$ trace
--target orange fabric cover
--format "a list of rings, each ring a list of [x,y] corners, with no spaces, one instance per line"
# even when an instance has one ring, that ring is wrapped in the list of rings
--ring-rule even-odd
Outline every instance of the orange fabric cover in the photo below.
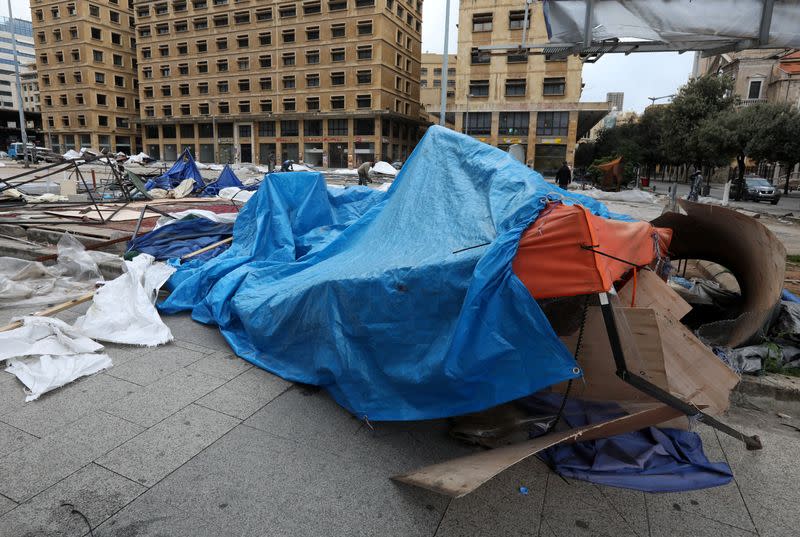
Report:
[[[656,258],[654,238],[658,236],[660,251],[666,253],[671,237],[671,230],[656,228],[646,222],[626,222],[594,216],[589,211],[578,205],[569,206],[559,203],[549,204],[521,236],[517,252],[512,264],[513,270],[535,299],[573,296],[608,291],[614,282],[631,269],[631,265],[580,247],[593,246],[597,250],[642,266],[649,264]]]

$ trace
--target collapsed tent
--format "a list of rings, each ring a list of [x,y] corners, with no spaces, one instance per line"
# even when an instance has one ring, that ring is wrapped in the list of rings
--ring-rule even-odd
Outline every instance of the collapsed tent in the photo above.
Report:
[[[135,238],[128,243],[128,252],[132,255],[143,253],[151,255],[157,260],[166,260],[174,258],[178,258],[230,237],[233,233],[233,222],[217,221],[201,216],[189,215],[179,220],[157,228],[152,231]],[[218,249],[199,254],[198,259],[208,259],[222,252]]]
[[[186,148],[170,169],[164,174],[154,179],[148,180],[144,187],[148,190],[156,188],[166,190],[170,190],[176,187],[185,180],[190,179],[194,181],[195,185],[195,189],[201,189],[205,186],[203,179],[188,148]]]
[[[224,188],[235,187],[244,189],[244,184],[240,181],[231,168],[230,165],[226,165],[217,180],[206,185],[201,194],[203,196],[218,196],[220,191]]]
[[[433,127],[424,137],[389,190],[342,203],[331,196],[319,174],[269,174],[254,198],[245,206],[235,224],[233,246],[226,252],[200,267],[191,263],[172,276],[173,293],[161,306],[167,313],[191,309],[196,320],[217,325],[238,355],[287,379],[325,387],[340,404],[358,416],[376,420],[407,420],[435,418],[482,410],[579,376],[581,371],[532,296],[511,268],[522,234],[550,201],[581,205],[596,216],[611,217],[605,207],[594,200],[558,189],[505,153],[447,129]],[[338,215],[356,205],[362,216],[341,226]],[[657,255],[652,236],[646,237],[652,259]]]

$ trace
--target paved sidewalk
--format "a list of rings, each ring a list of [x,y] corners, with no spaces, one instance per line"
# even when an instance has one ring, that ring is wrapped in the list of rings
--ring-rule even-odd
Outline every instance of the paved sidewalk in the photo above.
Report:
[[[730,461],[737,480],[726,487],[684,494],[645,494],[562,479],[534,458],[512,468],[464,499],[453,500],[390,481],[389,475],[470,452],[447,436],[445,422],[377,424],[373,431],[347,414],[323,392],[281,380],[233,356],[217,331],[180,316],[165,318],[177,339],[173,344],[153,349],[108,345],[115,366],[107,372],[80,380],[26,405],[21,384],[9,374],[0,371],[0,536],[88,536],[90,523],[95,536],[379,536],[627,536],[792,536],[800,527],[797,492],[800,431],[781,424],[774,413],[738,408],[725,419],[763,438],[764,451],[748,453],[740,443],[700,426],[709,458]],[[73,321],[77,313],[64,312],[62,319]],[[3,322],[15,312],[0,311]],[[520,485],[530,489],[527,495],[519,494]]]

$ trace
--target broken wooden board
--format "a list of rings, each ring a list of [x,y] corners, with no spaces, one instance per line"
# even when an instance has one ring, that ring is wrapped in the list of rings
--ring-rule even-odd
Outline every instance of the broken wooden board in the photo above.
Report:
[[[651,407],[619,418],[580,428],[549,434],[521,443],[490,450],[432,465],[404,474],[391,477],[397,481],[420,487],[452,497],[461,497],[473,491],[506,469],[548,448],[561,443],[585,441],[609,437],[634,431],[678,417],[683,414],[678,411],[664,405],[652,405]]]
[[[653,272],[649,270],[638,271],[635,298],[635,304],[633,294],[633,282],[631,278],[618,293],[623,306],[650,308],[669,313],[677,319],[681,319],[693,308],[682,297]]]
[[[115,213],[116,209],[105,209],[101,207],[101,211],[104,221],[113,222],[134,221],[138,220],[141,214],[141,210],[127,209],[123,209]],[[100,214],[93,208],[89,209],[52,211],[45,211],[46,214],[63,217],[94,221],[100,222]],[[147,211],[144,218],[160,217],[158,213]]]

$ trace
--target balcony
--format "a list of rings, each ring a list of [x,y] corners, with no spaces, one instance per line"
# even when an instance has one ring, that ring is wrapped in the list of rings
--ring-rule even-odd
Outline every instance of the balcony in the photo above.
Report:
[[[750,99],[741,99],[738,105],[738,106],[743,107],[754,105],[755,104],[768,102],[766,98],[752,98]]]

